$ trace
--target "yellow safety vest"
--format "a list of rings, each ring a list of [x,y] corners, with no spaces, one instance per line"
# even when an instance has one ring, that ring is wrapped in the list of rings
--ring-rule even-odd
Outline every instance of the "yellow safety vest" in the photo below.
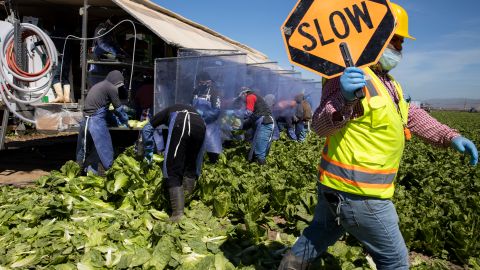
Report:
[[[396,176],[405,145],[406,128],[408,117],[409,104],[405,101],[400,85],[391,78],[396,89],[399,100],[398,107],[394,103],[386,87],[369,67],[364,69],[364,73],[372,79],[367,81],[367,87],[366,96],[361,102],[364,112],[363,116],[351,120],[340,130],[333,135],[328,137],[322,153],[322,158],[319,168],[319,179],[321,184],[340,191],[358,195],[381,198],[391,198],[394,193],[394,180]]]

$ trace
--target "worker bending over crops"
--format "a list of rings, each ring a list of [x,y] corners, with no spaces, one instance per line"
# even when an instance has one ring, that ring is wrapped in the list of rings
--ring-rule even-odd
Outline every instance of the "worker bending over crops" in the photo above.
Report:
[[[155,147],[154,142],[155,128],[164,125],[168,126],[168,135],[166,139],[166,146],[164,151],[163,176],[166,182],[172,210],[171,221],[177,222],[183,216],[185,196],[193,193],[196,181],[200,174],[203,157],[203,146],[205,137],[206,127],[205,123],[201,116],[192,106],[188,105],[177,104],[166,108],[153,116],[150,121],[142,130],[142,138],[145,158],[151,163]]]
[[[312,128],[319,136],[327,136],[319,169],[319,178],[318,201],[312,223],[305,229],[292,248],[284,257],[278,269],[307,269],[309,263],[324,252],[346,232],[358,239],[372,257],[377,269],[409,269],[408,251],[398,225],[399,219],[391,199],[394,193],[394,183],[406,141],[412,132],[427,142],[440,147],[451,147],[462,153],[466,152],[471,156],[470,165],[476,165],[478,161],[478,153],[474,144],[454,130],[438,122],[422,109],[406,101],[404,93],[399,84],[389,73],[400,61],[404,38],[414,39],[408,34],[408,19],[406,11],[398,5],[391,3],[392,9],[396,17],[397,26],[393,37],[378,63],[369,68],[360,69],[355,67],[346,68],[340,77],[326,81],[323,91],[321,103],[313,115]],[[366,99],[357,99],[353,92],[366,86]],[[367,74],[371,79],[367,85],[365,77]]]
[[[273,117],[275,118],[277,125],[275,132],[281,133],[285,129],[288,138],[296,141],[297,137],[295,131],[295,125],[294,123],[297,105],[295,101],[290,99],[285,99],[287,100],[282,100],[275,104],[272,111]]]
[[[243,101],[245,105],[245,120],[242,127],[243,130],[253,129],[253,136],[251,149],[248,157],[249,161],[255,161],[261,165],[265,164],[267,155],[272,141],[274,126],[274,121],[270,107],[268,105],[261,96],[256,94],[250,88],[244,87],[239,95],[239,99]]]
[[[310,121],[312,116],[312,110],[310,105],[305,99],[305,95],[302,93],[295,95],[295,100],[296,104],[295,107],[295,112],[293,120],[295,127],[295,140],[301,142],[305,141],[307,135],[308,129],[308,121]]]
[[[104,170],[108,170],[113,163],[114,152],[110,134],[107,125],[108,108],[111,103],[114,108],[114,113],[123,125],[127,125],[128,121],[128,117],[124,110],[119,97],[118,89],[124,85],[124,77],[120,71],[116,70],[110,72],[104,80],[91,87],[85,99],[84,114],[84,119],[80,124],[80,128],[77,143],[77,148],[76,159],[83,169],[87,171],[91,171],[96,174],[98,173],[98,163],[101,162]]]

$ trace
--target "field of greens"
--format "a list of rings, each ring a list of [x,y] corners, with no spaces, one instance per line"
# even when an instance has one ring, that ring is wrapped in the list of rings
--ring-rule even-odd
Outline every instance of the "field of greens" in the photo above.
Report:
[[[178,224],[168,222],[168,205],[162,181],[160,156],[151,167],[135,157],[131,148],[122,153],[104,178],[92,175],[79,176],[79,167],[73,162],[66,163],[61,169],[39,179],[34,186],[22,188],[7,186],[0,187],[0,269],[128,269],[276,269],[282,256],[311,219],[316,202],[317,168],[324,139],[310,133],[306,143],[300,144],[283,138],[273,144],[266,167],[246,162],[247,146],[238,144],[227,148],[216,165],[205,164],[194,196],[187,199],[185,216]],[[467,158],[451,150],[435,149],[414,138],[407,146],[398,177],[394,199],[400,219],[400,226],[411,253],[411,269],[480,269],[480,166],[469,167]],[[329,249],[329,253],[316,261],[313,269],[371,269],[364,251],[355,240],[348,235]],[[434,116],[480,145],[480,114],[467,113],[435,112]]]

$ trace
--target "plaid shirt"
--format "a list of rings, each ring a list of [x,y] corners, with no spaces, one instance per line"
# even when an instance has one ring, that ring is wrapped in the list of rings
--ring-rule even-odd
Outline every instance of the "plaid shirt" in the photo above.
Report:
[[[312,128],[319,136],[324,137],[331,136],[345,126],[348,121],[359,117],[363,115],[363,108],[360,102],[357,100],[350,102],[345,101],[340,90],[339,77],[327,81],[323,88],[320,106],[316,110],[313,116],[312,123]],[[440,147],[449,147],[453,138],[461,135],[457,131],[439,122],[431,116],[425,111],[414,104],[410,104],[407,128],[414,134],[430,144]],[[378,76],[388,90],[391,98],[397,104],[399,100],[395,87],[387,74]]]

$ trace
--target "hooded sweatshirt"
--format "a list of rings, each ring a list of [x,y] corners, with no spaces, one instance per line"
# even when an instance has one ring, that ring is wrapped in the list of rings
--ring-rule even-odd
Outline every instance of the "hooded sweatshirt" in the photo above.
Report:
[[[84,112],[87,117],[95,113],[99,108],[107,107],[111,102],[115,109],[116,109],[122,105],[119,97],[118,90],[119,87],[123,86],[124,82],[124,78],[121,72],[116,70],[110,72],[104,80],[92,86],[88,92],[85,101],[85,105]]]
[[[304,95],[302,94],[300,94],[295,96],[296,107],[295,110],[295,115],[298,119],[299,121],[303,121],[304,119],[304,111],[302,103],[304,99]]]

